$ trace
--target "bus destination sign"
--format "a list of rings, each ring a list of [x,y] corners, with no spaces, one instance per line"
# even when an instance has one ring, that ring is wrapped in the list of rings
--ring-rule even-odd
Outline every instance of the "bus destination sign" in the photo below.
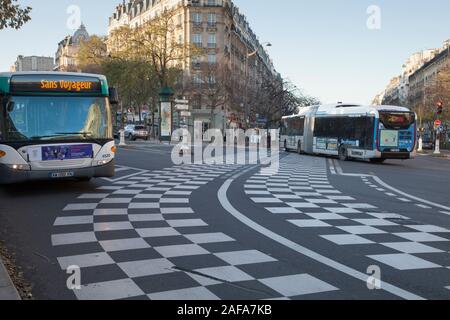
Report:
[[[44,75],[22,75],[18,76],[13,76],[11,80],[11,92],[16,93],[32,92],[43,93],[102,93],[100,79],[92,77],[80,76],[64,76],[52,75],[48,76]]]

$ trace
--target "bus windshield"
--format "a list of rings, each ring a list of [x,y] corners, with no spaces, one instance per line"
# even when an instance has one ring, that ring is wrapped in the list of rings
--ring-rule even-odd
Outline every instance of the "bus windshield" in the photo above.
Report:
[[[409,129],[411,125],[415,123],[415,114],[411,112],[389,112],[385,111],[380,113],[380,120],[386,129],[402,130]]]
[[[67,139],[74,140],[111,139],[111,127],[109,101],[104,97],[71,97],[63,96],[59,97],[39,96],[12,96],[9,105],[4,122],[4,136],[1,140],[14,142],[40,140],[63,140]]]

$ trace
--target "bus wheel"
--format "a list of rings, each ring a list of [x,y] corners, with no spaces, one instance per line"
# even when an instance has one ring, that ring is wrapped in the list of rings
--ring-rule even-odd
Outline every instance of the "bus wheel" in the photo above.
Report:
[[[348,161],[349,159],[347,149],[344,147],[340,147],[339,150],[339,160],[344,161]]]
[[[374,158],[369,160],[371,161],[369,162],[376,164],[381,164],[385,162],[386,160],[387,159],[379,158]]]

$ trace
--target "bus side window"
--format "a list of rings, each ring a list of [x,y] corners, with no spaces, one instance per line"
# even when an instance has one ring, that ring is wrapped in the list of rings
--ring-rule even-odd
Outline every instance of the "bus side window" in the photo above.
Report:
[[[286,136],[286,120],[284,120],[281,122],[280,135],[284,136],[285,134]]]
[[[321,118],[316,118],[314,129],[314,136],[317,137],[324,137],[325,127],[325,120],[327,119]]]

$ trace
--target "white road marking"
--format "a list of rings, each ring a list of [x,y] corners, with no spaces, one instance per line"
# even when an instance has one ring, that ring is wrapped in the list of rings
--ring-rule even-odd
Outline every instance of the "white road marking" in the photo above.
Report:
[[[425,205],[420,204],[416,204],[416,206],[417,206],[424,209],[432,209],[432,207]]]
[[[119,172],[129,170],[139,171],[136,173],[134,173],[129,175],[114,179],[108,178],[100,178],[109,182],[117,182],[123,180],[140,175],[144,174],[149,172],[149,170],[135,168],[129,167],[122,167],[118,166],[120,167],[116,167],[116,172]]]
[[[56,234],[51,236],[51,241],[53,246],[58,246],[67,245],[78,244],[96,242],[98,241],[94,232],[78,232],[80,233],[60,234]]]
[[[218,199],[224,209],[241,222],[257,232],[269,238],[270,239],[279,243],[286,247],[332,268],[366,283],[368,278],[367,274],[361,272],[338,262],[300,245],[262,226],[250,219],[233,207],[227,197],[227,192],[233,181],[234,180],[227,180],[221,187],[218,192]],[[386,282],[382,282],[382,286],[383,290],[402,298],[410,300],[424,300],[424,298],[400,288]]]
[[[370,177],[374,179],[377,183],[383,187],[383,188],[388,189],[400,195],[413,200],[435,207],[445,210],[446,211],[445,212],[439,211],[442,213],[449,212],[450,212],[450,207],[424,199],[415,196],[402,191],[386,183],[377,176],[373,175],[365,174],[352,174],[344,173],[337,161],[334,161],[337,170],[339,175],[345,176],[356,177]]]

